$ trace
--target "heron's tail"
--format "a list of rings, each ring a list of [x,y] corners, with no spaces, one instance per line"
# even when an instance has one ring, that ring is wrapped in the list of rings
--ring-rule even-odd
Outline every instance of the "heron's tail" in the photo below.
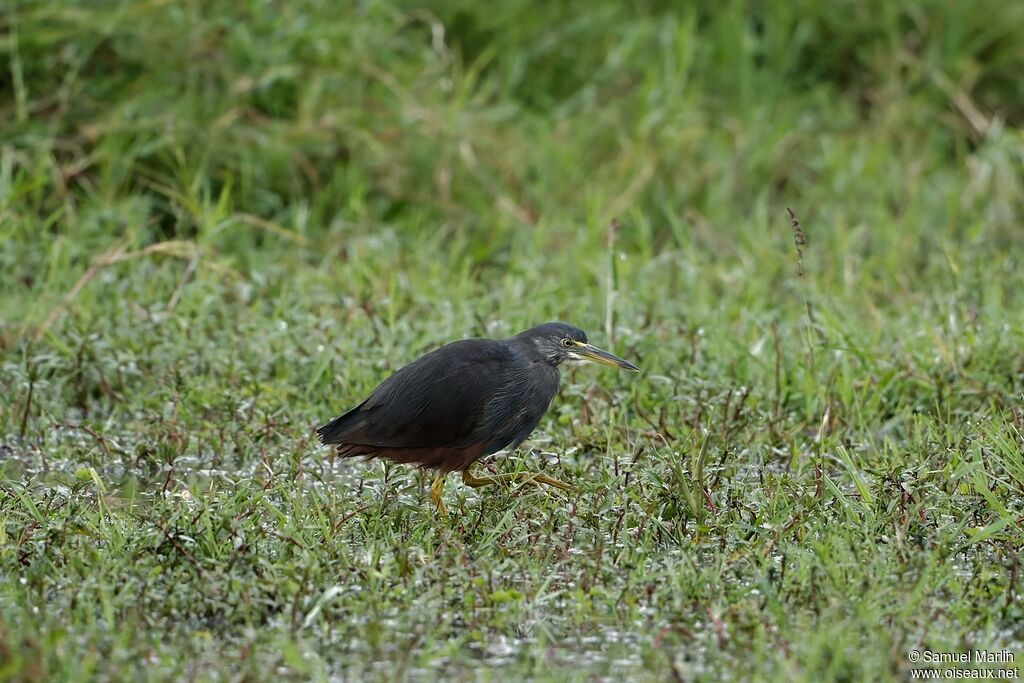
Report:
[[[317,429],[317,433],[321,442],[326,445],[331,444],[340,444],[345,443],[347,438],[350,438],[365,425],[365,418],[361,414],[360,405]]]

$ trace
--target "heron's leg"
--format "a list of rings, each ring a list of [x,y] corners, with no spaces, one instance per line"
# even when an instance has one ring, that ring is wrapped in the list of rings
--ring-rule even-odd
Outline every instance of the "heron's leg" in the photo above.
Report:
[[[443,517],[447,517],[447,510],[442,497],[446,473],[439,472],[435,478],[431,486],[431,498],[435,505],[439,516]]]
[[[474,488],[509,482],[538,485],[542,484],[568,491],[574,489],[571,485],[540,473],[525,472],[511,473],[479,477],[475,476],[467,469],[462,471],[462,479],[464,484]]]

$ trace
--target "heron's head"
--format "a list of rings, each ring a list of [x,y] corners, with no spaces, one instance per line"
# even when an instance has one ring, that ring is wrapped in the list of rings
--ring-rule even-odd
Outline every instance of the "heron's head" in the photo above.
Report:
[[[563,323],[553,322],[540,325],[520,333],[514,339],[523,344],[529,353],[537,353],[548,363],[557,366],[564,362],[573,363],[583,363],[587,362],[603,364],[634,371],[639,371],[638,367],[627,361],[588,343],[587,334],[576,327]]]

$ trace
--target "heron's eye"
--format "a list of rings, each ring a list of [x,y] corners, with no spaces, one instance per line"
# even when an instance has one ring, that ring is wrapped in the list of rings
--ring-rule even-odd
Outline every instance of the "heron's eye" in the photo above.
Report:
[[[573,341],[569,338],[564,338],[561,343],[563,347],[569,348],[573,346]]]

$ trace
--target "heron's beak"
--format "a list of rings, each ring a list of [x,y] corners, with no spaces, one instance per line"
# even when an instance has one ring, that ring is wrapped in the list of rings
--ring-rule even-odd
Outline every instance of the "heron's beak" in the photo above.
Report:
[[[641,371],[638,367],[631,363],[606,351],[589,344],[578,343],[575,349],[575,353],[583,360],[599,364],[602,364],[634,371]]]

